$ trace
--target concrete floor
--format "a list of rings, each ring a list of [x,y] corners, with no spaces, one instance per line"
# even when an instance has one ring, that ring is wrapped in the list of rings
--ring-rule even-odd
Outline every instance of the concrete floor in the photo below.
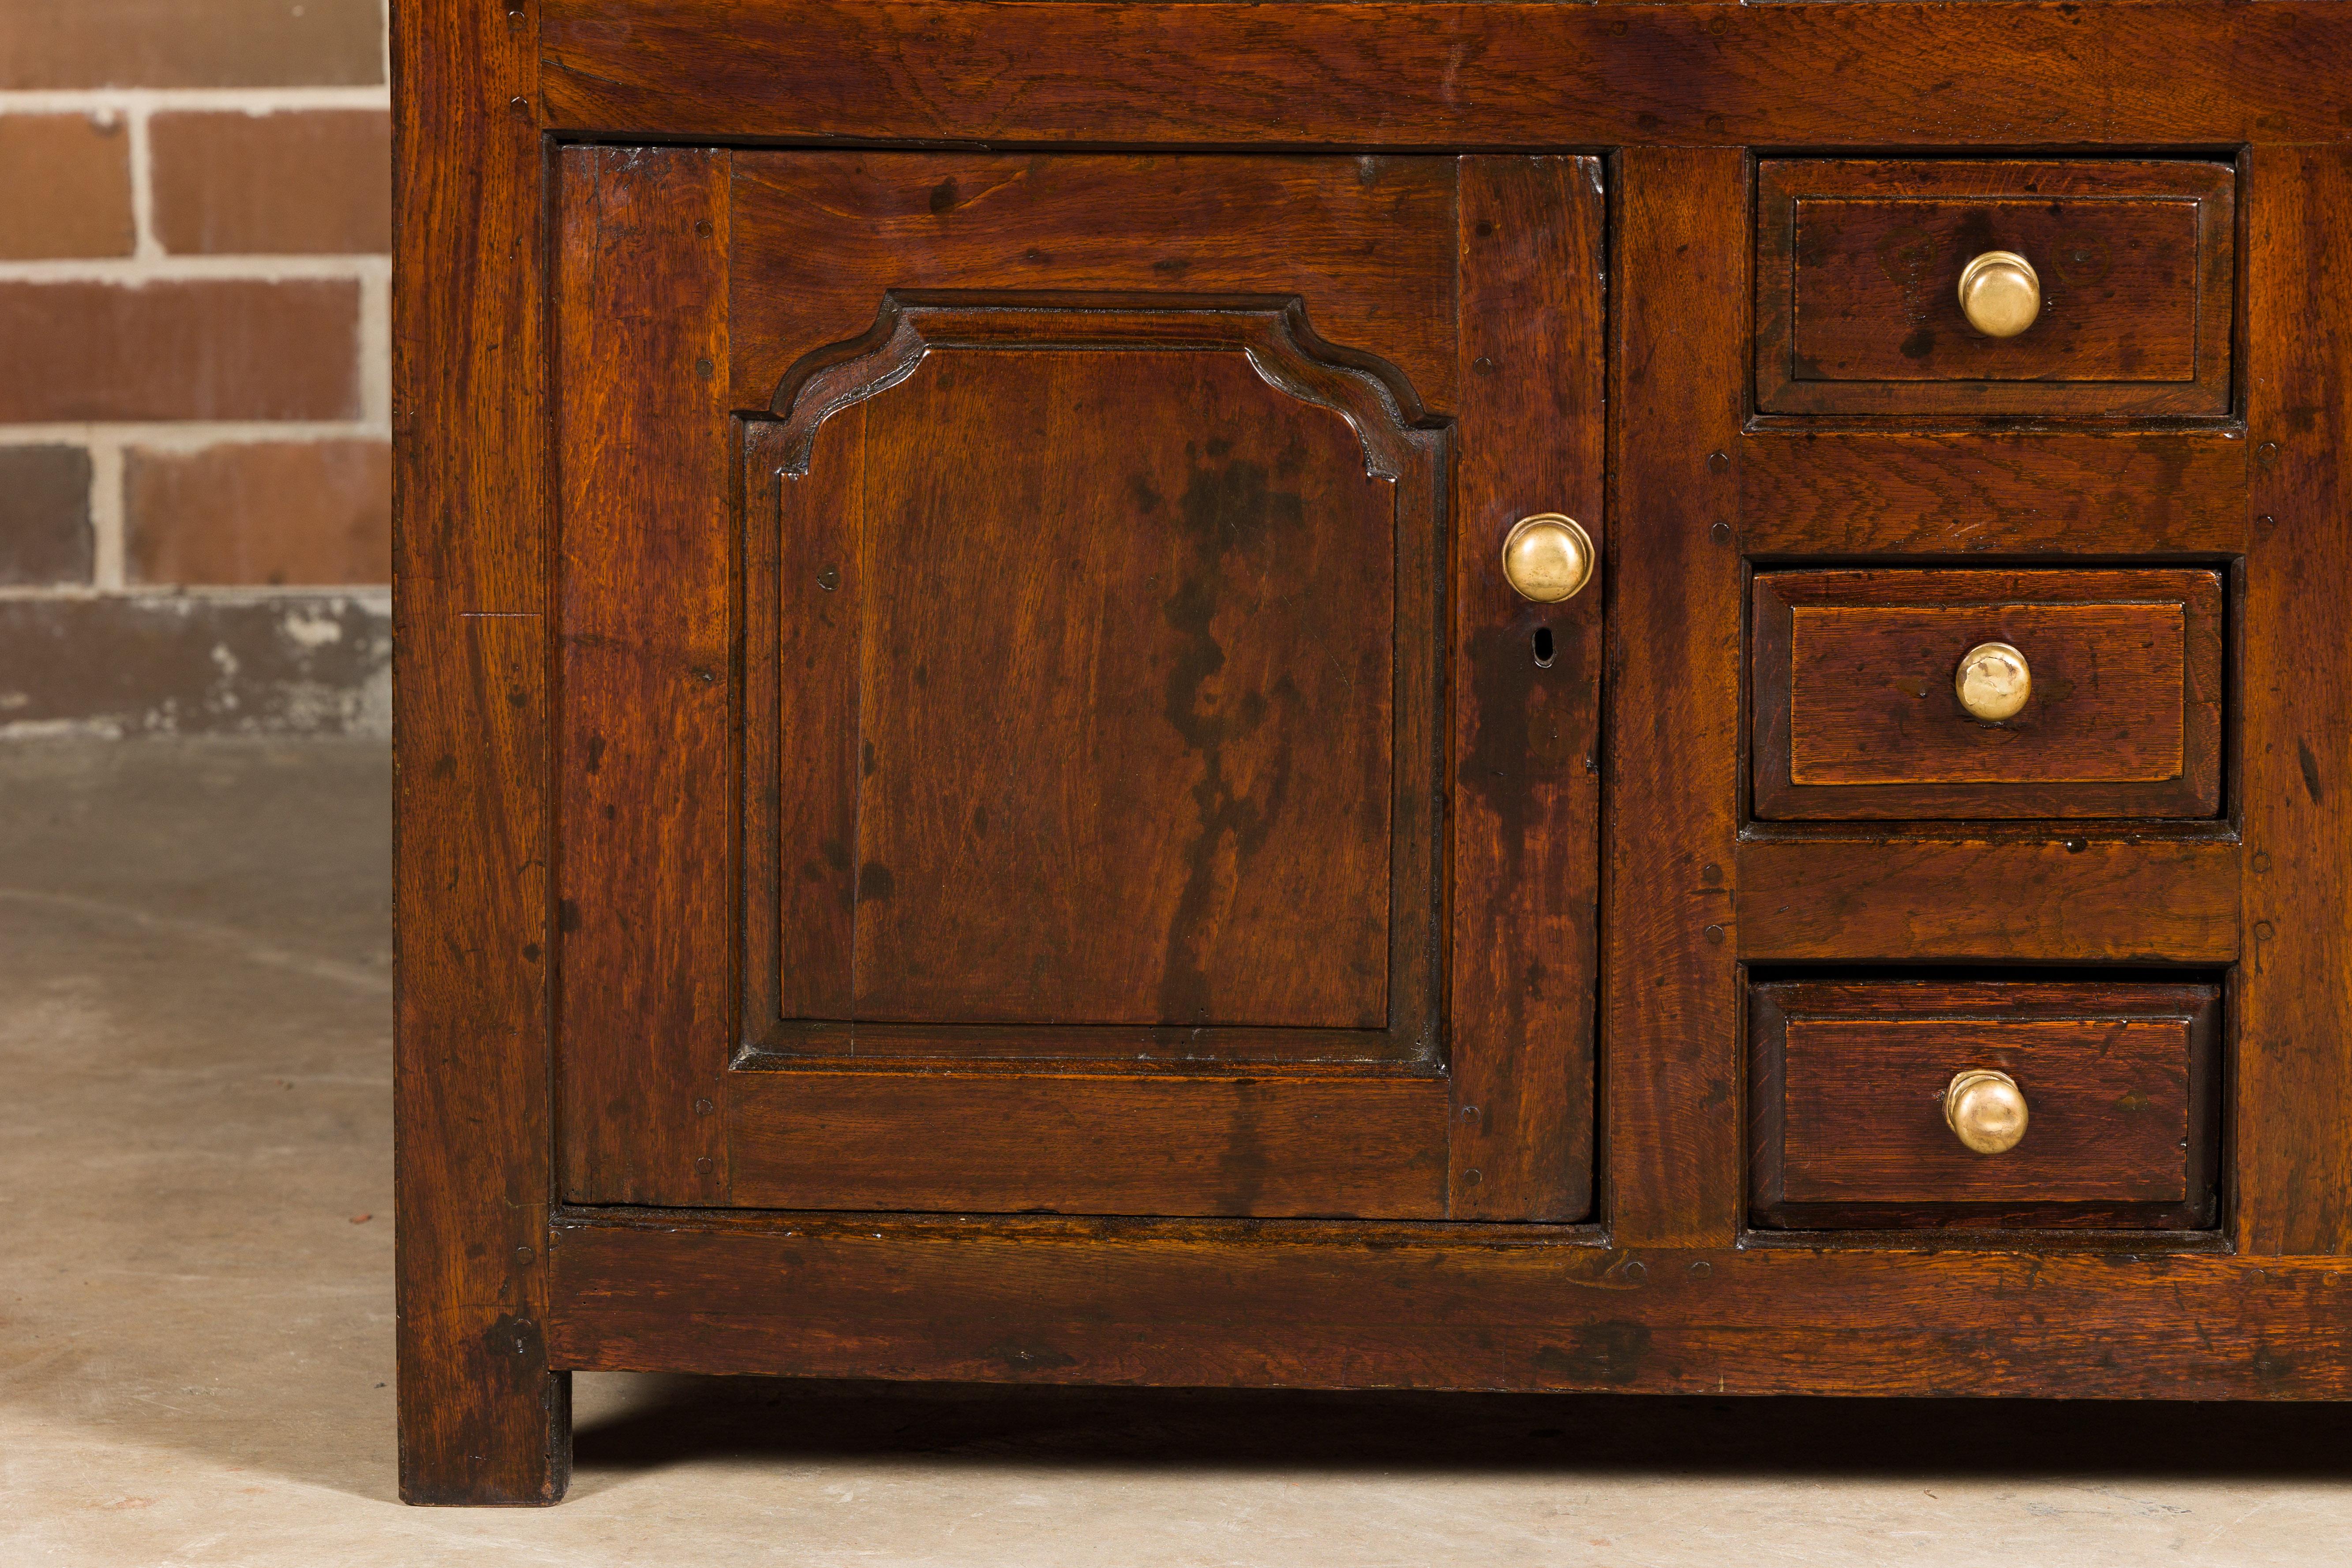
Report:
[[[2352,1408],[1094,1393],[596,1376],[577,1379],[578,1471],[571,1500],[553,1510],[416,1510],[394,1500],[390,1279],[386,756],[379,745],[151,742],[0,748],[0,1564],[2312,1564],[2352,1563]]]

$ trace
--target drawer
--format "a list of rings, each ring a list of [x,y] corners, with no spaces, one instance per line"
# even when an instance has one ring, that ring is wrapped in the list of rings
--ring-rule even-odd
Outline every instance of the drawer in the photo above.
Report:
[[[1774,160],[1760,164],[1757,278],[1757,409],[1769,415],[2219,416],[2230,411],[2233,172],[2227,164],[2174,161],[1959,162]],[[1960,298],[1965,277],[1974,292],[1974,316]]]
[[[1874,819],[2204,817],[2219,811],[2221,771],[2222,579],[2214,569],[2021,571],[1861,570],[1761,573],[1753,580],[1752,701],[1753,812],[1759,819]]]
[[[2218,990],[2209,984],[2061,984],[1797,981],[1757,985],[1749,1004],[1752,1223],[1769,1228],[2078,1226],[2175,1229],[2214,1224],[2217,1113],[2213,1089]]]

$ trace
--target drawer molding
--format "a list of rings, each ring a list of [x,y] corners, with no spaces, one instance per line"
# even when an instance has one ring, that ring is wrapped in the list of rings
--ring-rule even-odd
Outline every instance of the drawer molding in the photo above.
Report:
[[[2219,163],[2168,160],[1930,161],[1780,159],[1760,163],[1757,217],[1756,410],[1764,415],[2141,417],[2228,415],[2231,405],[2234,170]],[[1988,337],[1966,319],[1957,286],[1972,258],[1992,252],[2016,252],[2033,265],[2042,293],[2038,319],[2014,337]]]
[[[1752,700],[1753,815],[1762,820],[1975,820],[2063,818],[2210,818],[2221,808],[2222,577],[2214,569],[2023,572],[1880,570],[1760,574],[1753,582]],[[2021,713],[1995,724],[1971,717],[1954,690],[1953,673],[1970,648],[1988,643],[2013,644],[2030,664],[2033,691]]]
[[[2216,1221],[2218,987],[2209,984],[1790,981],[1757,985],[1749,1001],[1750,1223],[1769,1229],[2040,1228],[2204,1229]],[[2022,1141],[2002,1153],[1975,1153],[1946,1124],[1944,1097],[1955,1077],[1973,1068],[2008,1074],[2023,1092],[2030,1115]]]

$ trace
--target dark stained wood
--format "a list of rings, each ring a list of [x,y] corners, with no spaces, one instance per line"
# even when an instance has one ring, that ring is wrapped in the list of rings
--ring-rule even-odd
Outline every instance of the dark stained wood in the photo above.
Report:
[[[1447,1211],[1448,1079],[1438,1053],[1436,901],[1444,433],[1380,342],[1333,347],[1315,331],[1318,298],[1191,291],[1275,277],[1204,265],[1154,292],[1142,270],[1111,276],[1077,244],[1070,277],[1119,288],[904,289],[892,253],[856,240],[829,288],[862,289],[871,317],[852,338],[761,360],[784,366],[743,455],[743,1053],[713,1096],[727,1122],[737,1204],[1442,1217]],[[1589,1204],[1590,1067],[1497,1148],[1539,1179],[1503,1184],[1489,1211],[1580,1214]],[[770,204],[752,237],[736,214],[732,298],[750,313],[829,251],[839,214]],[[1578,256],[1586,297],[1599,287],[1590,165],[1509,195],[1496,217]],[[1222,219],[1225,252],[1285,258],[1299,279],[1318,258],[1277,244],[1282,211]],[[1502,368],[1503,404],[1534,407],[1559,363],[1533,355]],[[1139,202],[1148,184],[1129,163],[1078,159],[1107,173],[1108,202]],[[1456,1071],[1520,1046],[1517,1035],[1454,1039]],[[1289,183],[1375,184],[1381,173],[1328,160]],[[1255,200],[1265,171],[1249,161],[1211,160]],[[1581,684],[1562,687],[1590,732],[1597,693],[1588,659]],[[1565,996],[1589,992],[1590,955],[1568,954]],[[956,163],[879,158],[892,182]],[[1036,190],[1070,188],[1054,160],[1033,160]],[[1400,254],[1452,261],[1450,246],[1407,237]],[[1408,204],[1416,216],[1455,225],[1452,201]],[[1566,1069],[1589,1057],[1589,1032],[1566,1037]],[[1213,1063],[1251,1070],[1171,1077],[1171,1066]],[[907,243],[919,268],[942,265],[921,233]],[[1499,423],[1474,437],[1510,448],[1519,433]],[[1592,297],[1555,330],[1597,321]],[[1191,202],[1202,170],[1169,176]],[[1032,260],[1019,282],[1064,281]],[[1387,1076],[1325,1070],[1385,1062]]]
[[[2017,434],[2012,436],[1778,430],[1752,433],[1742,441],[1740,540],[1746,554],[1767,560],[1817,555],[2052,555],[2224,556],[2244,549],[2247,443],[2239,431]]]
[[[1764,573],[1754,579],[1751,677],[1755,816],[1765,819],[2211,816],[2221,805],[2223,659],[2221,574],[2208,571],[1871,571]],[[2032,681],[2026,706],[2010,720],[1982,723],[1961,706],[1953,678],[1967,651],[1989,641],[2008,642],[2025,657]]]
[[[1442,158],[1034,156],[960,153],[745,151],[735,157],[733,332],[730,378],[737,407],[764,407],[800,356],[868,331],[884,289],[921,289],[1300,295],[1324,341],[1383,356],[1431,409],[1455,407],[1454,161]]]
[[[548,1362],[545,1247],[552,1147],[545,979],[548,814],[542,788],[548,723],[542,621],[537,615],[454,612],[446,622],[415,624],[400,646],[404,722],[396,739],[398,982],[394,1050],[401,1490],[418,1503],[551,1503],[561,1499],[570,1473],[570,1380]]]
[[[716,369],[726,357],[727,153],[698,149],[572,147],[561,154],[556,457],[559,509],[558,973],[562,1193],[573,1202],[724,1203],[727,1155],[721,1122],[709,1113],[730,1053],[730,573],[729,419]]]
[[[2227,164],[2159,161],[2025,163],[1765,160],[1759,168],[1756,364],[1758,409],[1762,413],[1868,415],[2222,415],[2230,410],[2234,171]],[[1971,258],[1992,249],[2017,252],[2034,266],[2043,300],[2039,317],[2022,334],[2006,340],[1985,337],[1968,323],[1958,299],[1958,280]]]
[[[1949,808],[1949,815],[2020,815],[2002,795],[2009,784],[2174,783],[2184,775],[2185,616],[2177,602],[1975,607],[1942,605],[1851,605],[1811,602],[1795,605],[1786,643],[1791,666],[1758,673],[1759,688],[1777,680],[1790,710],[1787,727],[1789,785],[1984,785],[1983,799]],[[1948,652],[1992,639],[2032,650],[2033,683],[2025,710],[2010,719],[1975,723],[1936,677],[1963,656]],[[2054,808],[2021,811],[2030,816],[2069,815]],[[2105,815],[2095,808],[2076,807],[2072,815]]]
[[[2238,1246],[2259,1255],[2352,1252],[2352,844],[2344,795],[2352,785],[2352,584],[2346,571],[2344,519],[2352,500],[2352,302],[2330,258],[2352,242],[2352,158],[2318,149],[2257,149],[2249,174],[2249,439],[2254,454],[2250,500],[2252,542],[2246,568],[2242,744],[2246,882],[2235,1131],[2242,1195],[2235,1213]]]
[[[788,474],[789,443],[783,425],[764,419],[743,426],[739,753],[742,765],[739,876],[741,992],[738,1036],[758,1043],[781,1018],[837,1020],[853,1018],[860,625],[864,567],[858,543],[866,468],[862,463],[833,461]],[[834,440],[861,450],[868,410],[861,405],[836,415]],[[787,747],[795,771],[788,781],[782,771]],[[800,847],[806,857],[786,861],[785,846]]]
[[[1910,1020],[1802,1019],[1790,1022],[1784,1035],[1784,1135],[1778,1180],[1781,1198],[1790,1203],[2099,1202],[2180,1205],[2188,1200],[2188,1026],[2185,1021],[2032,1020],[1927,1026]],[[1937,1094],[1959,1069],[1994,1068],[2018,1079],[2032,1108],[2031,1145],[1993,1159],[1967,1150],[1940,1121]]]
[[[568,1373],[562,1369],[1690,1393],[2352,1398],[2352,655],[2340,526],[2352,434],[2352,8],[2327,0],[2166,0],[2161,4],[1003,4],[1002,0],[416,0],[395,7],[398,986],[402,1495],[417,1501],[547,1502],[568,1478]],[[1748,818],[1769,724],[1746,726],[1750,574],[2194,579],[2180,604],[2182,789],[2174,820],[1987,816],[1984,791],[2053,814],[2080,778],[2010,774],[1933,806],[1969,818]],[[1202,881],[1222,942],[1162,935],[1193,868],[1155,858],[1154,829],[1216,814],[1218,792],[1130,741],[1178,689],[1137,676],[1171,629],[1150,552],[1169,538],[1073,514],[1094,478],[1201,441],[1246,449],[1342,535],[1222,539],[1188,710],[1213,728],[1281,871],[1209,855]],[[1874,1121],[1907,1052],[2055,1064],[2190,1147],[2056,1111],[2023,1164],[1955,1177],[1931,1124]],[[1052,854],[972,849],[980,771],[1104,817],[1126,810],[1127,900],[1025,897]],[[2000,346],[1954,334],[1950,280],[1937,277],[1979,229],[2061,248],[2047,328]],[[1579,600],[1538,611],[1498,591],[1493,547],[1511,516],[1572,511],[1603,542],[1604,571]],[[1881,1034],[1793,1031],[1814,1117],[1748,1156],[1790,990],[1900,998],[1860,1008]],[[1874,790],[1886,711],[1815,712],[1790,788]],[[1118,619],[1086,701],[1025,654]],[[2171,742],[2147,710],[2082,766],[2148,770]],[[1808,182],[1803,247],[1824,286],[1796,288],[1799,184],[1751,205],[1750,169]],[[1277,671],[1328,656],[1312,715],[1271,700]],[[977,722],[973,706],[1019,698],[1033,736]],[[991,487],[976,532],[953,526],[968,481]],[[1591,1079],[1606,1056],[1597,1201]],[[1197,404],[1245,439],[1150,411]]]
[[[2093,837],[2054,838],[1805,838],[1741,843],[1738,858],[1739,953],[1751,962],[2228,963],[2239,955],[2239,847],[2234,842]]]
[[[552,1152],[548,1026],[548,812],[541,232],[532,5],[508,12],[453,0],[418,0],[394,10],[396,272],[393,340],[394,463],[395,1138],[400,1492],[412,1503],[552,1503],[570,1474],[569,1380],[547,1358],[546,1230]]]
[[[860,447],[840,442],[816,458],[864,468],[856,861],[854,1017],[884,1021],[1388,1028],[1391,984],[1429,996],[1389,966],[1392,782],[1401,767],[1391,696],[1397,645],[1425,636],[1429,581],[1398,583],[1395,540],[1435,533],[1428,505],[1401,508],[1394,481],[1366,473],[1363,447],[1339,417],[1267,386],[1238,352],[1173,353],[1138,347],[1081,353],[946,353],[869,407]],[[1430,839],[1424,831],[1412,871],[1425,933]],[[1430,682],[1407,729],[1428,753]],[[1426,934],[1403,954],[1425,973]],[[1118,452],[1095,447],[1097,431],[1127,437]],[[1425,613],[1397,623],[1399,603]]]
[[[2338,1260],[2168,1255],[2150,1237],[2131,1249],[2039,1252],[1873,1247],[1610,1249],[1542,1228],[1514,1244],[1504,1226],[1385,1227],[1351,1241],[1321,1226],[1185,1226],[1120,1222],[913,1220],[901,1216],[646,1215],[572,1219],[556,1242],[558,1357],[571,1367],[1116,1384],[1612,1390],[1686,1394],[2067,1394],[2078,1397],[2343,1398],[2352,1394],[2352,1273]]]
[[[765,1051],[854,1051],[868,1026],[931,1026],[882,1037],[942,1055],[1249,1059],[1431,1060],[1435,1046],[1431,948],[1438,435],[1398,420],[1412,392],[1306,357],[1295,307],[1106,310],[1082,295],[1004,308],[891,296],[876,349],[826,366],[789,393],[775,478],[753,477],[745,493],[763,508],[747,588],[748,712],[780,712],[781,753],[761,738],[746,784],[745,834],[762,858],[747,880],[747,1043]],[[780,1011],[788,987],[839,1005],[829,1031]],[[760,563],[772,547],[798,563],[780,576]]]
[[[1623,1245],[1724,1246],[1736,1235],[1741,1215],[1738,933],[1732,915],[1738,792],[1740,567],[1735,545],[1748,272],[1747,160],[1736,149],[1683,153],[1630,150],[1620,155],[1614,215],[1613,518],[1625,519],[1610,562],[1610,737],[1607,748],[1602,1029],[1607,1077],[1608,1215]]]
[[[1150,8],[1074,0],[1047,11],[981,0],[816,0],[751,6],[733,0],[546,0],[541,33],[546,124],[560,130],[832,141],[877,140],[1414,148],[1651,145],[2190,146],[2352,138],[2324,84],[2352,53],[2352,17],[2329,0],[2118,6],[1990,0],[1954,7],[1879,4],[1580,5],[1542,4],[1190,4]]]
[[[2195,1228],[2214,1223],[2218,1096],[2214,1092],[2219,989],[2211,985],[1815,981],[1764,984],[1749,999],[1750,1189],[1755,1224],[1784,1228],[2130,1226]],[[2029,1120],[2023,1142],[2000,1155],[1979,1155],[1962,1145],[1943,1117],[1943,1094],[1958,1071],[1984,1067],[2010,1074],[2027,1099]]]
[[[1605,216],[1599,161],[1580,158],[1464,159],[1459,209],[1462,311],[1453,676],[1455,768],[1452,794],[1452,1058],[1454,1109],[1451,1212],[1455,1217],[1569,1221],[1592,1209],[1601,672],[1604,574],[1567,604],[1539,606],[1518,597],[1501,574],[1500,544],[1518,517],[1550,510],[1577,517],[1605,555],[1604,301],[1600,267]]]
[[[993,450],[917,438],[951,413],[920,404],[941,374],[1007,388],[1034,356],[965,354],[866,405],[852,383],[903,373],[910,315],[877,310],[948,282],[957,301],[1064,300],[1073,313],[1006,317],[1003,328],[1093,351],[1110,301],[1193,303],[1188,333],[1223,307],[1265,308],[1265,288],[1303,289],[1301,330],[1328,359],[1295,371],[1361,394],[1372,365],[1412,411],[1348,411],[1365,432],[1418,417],[1420,393],[1402,366],[1453,387],[1453,166],[1447,160],[990,158],[963,154],[737,154],[733,223],[738,396],[793,415],[768,468],[787,470],[772,500],[758,460],[746,481],[782,522],[748,531],[746,714],[776,713],[791,755],[746,732],[746,1040],[760,1049],[991,1058],[1344,1060],[1431,1055],[1429,953],[1431,698],[1394,703],[1402,750],[1378,733],[1391,671],[1370,653],[1402,635],[1407,698],[1433,675],[1421,635],[1436,599],[1411,575],[1340,588],[1333,573],[1383,574],[1393,552],[1290,528],[1280,549],[1335,550],[1326,562],[1231,552],[1215,624],[1184,629],[1197,606],[1174,603],[1176,523],[1219,500],[1193,472],[1181,418],[1097,412],[1124,465],[1134,430],[1167,433],[1156,484],[1084,453],[1084,421],[1015,431],[1023,405],[968,391],[953,423],[998,422]],[[893,502],[875,464],[916,465],[959,521],[969,559],[919,593],[887,538],[861,543],[856,518]],[[1331,456],[1350,449],[1359,509],[1391,490],[1335,418],[1255,384],[1231,339],[1217,344],[1231,411],[1292,421]],[[1137,746],[1163,746],[1185,647],[1193,647],[1193,731],[1245,728],[1223,786],[1185,760],[1100,754],[1118,726]],[[902,763],[870,782],[905,810],[867,815],[862,721],[892,741],[884,701],[977,728],[956,742],[898,734]],[[1029,535],[1048,490],[1076,549],[1122,552],[1134,571],[1107,582],[1100,560],[1078,573],[1078,600],[1050,596],[1073,552]],[[871,838],[928,812],[926,866],[954,868],[961,890],[946,905]],[[1429,479],[1405,477],[1404,565],[1434,545]],[[1137,342],[1142,358],[1106,395],[1147,397],[1174,341]],[[903,988],[942,977],[1013,991],[912,1006]],[[1007,673],[1026,670],[1030,697],[1059,707],[998,725]],[[1119,541],[1081,524],[1145,500],[1164,507]],[[1037,815],[1093,825],[1058,840],[1077,862],[1039,857]],[[1012,666],[981,646],[1025,626],[1035,649]],[[1156,811],[1170,823],[1218,815],[1217,831],[1139,833]],[[1162,940],[1179,914],[1196,926],[1223,954]],[[932,672],[989,701],[961,721]],[[1003,601],[1006,565],[1035,561],[1026,600]],[[982,1016],[1049,1026],[1016,1037],[969,1028]],[[1308,328],[1317,322],[1378,338],[1333,349]],[[1278,475],[1248,493],[1284,509],[1297,491]],[[1146,871],[1191,842],[1203,850],[1197,868]],[[950,858],[941,833],[989,825]],[[863,900],[855,889],[875,866],[891,890]],[[935,758],[972,763],[945,792]],[[1227,475],[1244,488],[1266,462],[1243,458]],[[1315,833],[1329,834],[1343,860],[1318,862]],[[865,458],[817,460],[816,439]],[[1058,756],[1068,777],[1054,786],[1040,763]],[[1012,509],[1003,529],[984,526],[991,504]],[[1232,875],[1245,839],[1257,871]],[[1066,378],[1099,354],[1065,355]]]
[[[1024,1063],[1018,1071],[842,1072],[815,1068],[738,1072],[730,1087],[737,1204],[777,1207],[1129,1215],[1328,1215],[1434,1219],[1446,1215],[1445,1139],[1450,1101],[1441,1079],[1360,1075],[1056,1076]]]

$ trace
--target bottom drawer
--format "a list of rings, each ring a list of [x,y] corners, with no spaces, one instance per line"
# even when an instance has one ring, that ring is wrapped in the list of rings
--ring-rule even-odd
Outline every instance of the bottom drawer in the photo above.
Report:
[[[2208,984],[1789,981],[1755,986],[1750,1009],[1750,1222],[1764,1228],[2036,1227],[2205,1228],[2216,1223],[2218,987]]]

